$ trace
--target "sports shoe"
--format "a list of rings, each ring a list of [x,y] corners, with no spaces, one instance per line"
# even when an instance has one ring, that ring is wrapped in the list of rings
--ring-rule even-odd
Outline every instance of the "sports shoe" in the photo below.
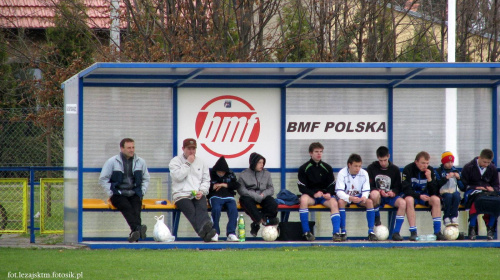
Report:
[[[380,216],[376,216],[375,219],[375,226],[380,226],[382,224],[380,218]]]
[[[258,232],[260,229],[260,225],[258,223],[254,222],[252,222],[251,225],[251,230],[250,232],[253,237],[256,237],[258,233]]]
[[[450,218],[445,218],[444,221],[444,226],[446,227],[450,225],[451,223],[451,222]]]
[[[226,241],[231,242],[237,242],[239,241],[238,237],[234,234],[229,234],[227,237]]]
[[[315,240],[315,236],[310,232],[307,232],[303,234],[303,235],[307,241],[313,241]]]
[[[128,238],[128,242],[132,243],[133,242],[137,242],[139,240],[140,236],[140,232],[138,231],[134,231],[132,232],[131,232]]]
[[[439,231],[440,232],[435,233],[436,237],[436,240],[446,240],[446,239],[443,233]]]
[[[346,232],[342,232],[340,235],[341,237],[341,241],[346,241],[347,239],[347,237]]]
[[[140,228],[140,238],[142,239],[146,239],[147,235],[146,234],[147,230],[147,226],[145,225],[141,225]]]
[[[471,226],[469,226],[469,229],[468,236],[470,240],[476,240],[477,235],[475,229],[475,227]]]
[[[216,233],[211,239],[212,242],[218,242],[218,237],[220,236]]]
[[[409,238],[410,241],[416,241],[417,239],[417,231],[414,231],[410,232],[411,234]]]
[[[371,241],[378,241],[378,239],[374,233],[372,232],[370,232],[368,236],[368,240]]]
[[[451,221],[450,225],[453,226],[459,226],[458,219],[457,217],[453,217],[451,220]]]
[[[209,221],[205,223],[199,233],[199,236],[207,242],[208,243],[213,236],[212,234],[210,237],[211,238],[205,238],[207,234],[211,232],[213,225],[212,221]],[[208,241],[206,240],[208,239]]]
[[[332,238],[333,242],[339,242],[343,241],[342,238],[341,234],[337,233],[335,233]]]
[[[399,232],[395,232],[394,234],[393,232],[392,239],[394,241],[402,241],[403,239],[400,234]]]
[[[266,225],[275,225],[279,224],[279,219],[276,217],[272,218],[267,219]]]
[[[489,240],[493,240],[494,238],[494,234],[495,232],[494,227],[487,227],[487,239]]]
[[[218,236],[215,229],[211,229],[205,236],[204,239],[203,237],[204,242],[209,242],[213,241],[213,239],[217,234],[217,239],[218,241]]]

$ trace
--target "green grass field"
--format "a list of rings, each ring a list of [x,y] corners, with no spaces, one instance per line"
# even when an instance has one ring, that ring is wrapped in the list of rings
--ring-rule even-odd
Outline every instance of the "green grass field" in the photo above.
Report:
[[[493,248],[420,248],[416,249],[402,248],[383,249],[379,248],[311,247],[303,248],[288,248],[244,250],[126,250],[36,249],[0,248],[0,279],[7,279],[15,275],[19,278],[19,273],[47,273],[50,277],[56,273],[62,273],[62,279],[103,279],[274,279],[431,279],[500,279],[500,250]]]

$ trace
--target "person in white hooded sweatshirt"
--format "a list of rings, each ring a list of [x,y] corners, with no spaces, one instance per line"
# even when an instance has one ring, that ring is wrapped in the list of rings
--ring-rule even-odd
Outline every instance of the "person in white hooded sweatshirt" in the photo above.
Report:
[[[209,193],[210,181],[209,169],[202,159],[196,156],[196,150],[197,146],[196,139],[188,138],[183,141],[183,154],[177,156],[172,159],[169,164],[170,174],[172,178],[172,190],[174,203],[182,212],[191,224],[199,236],[206,242],[211,242],[217,231],[213,228],[213,224],[207,212],[207,202],[206,195]]]

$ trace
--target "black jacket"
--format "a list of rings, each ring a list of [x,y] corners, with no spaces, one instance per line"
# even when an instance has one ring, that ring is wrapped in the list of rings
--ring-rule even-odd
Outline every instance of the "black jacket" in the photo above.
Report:
[[[209,193],[206,198],[209,198],[213,196],[222,197],[234,197],[236,193],[236,189],[240,186],[234,173],[230,170],[226,161],[224,157],[220,157],[213,167],[210,171],[211,182],[210,183]],[[218,183],[227,183],[229,187],[225,188],[221,188],[217,191],[214,190],[214,184]],[[225,172],[224,176],[220,177],[217,173],[217,171],[223,171]]]
[[[326,163],[322,161],[317,163],[311,159],[302,165],[299,169],[298,176],[298,180],[297,184],[300,192],[304,194],[308,194],[309,196],[314,197],[315,192],[321,191],[324,193],[328,193],[331,195],[335,195],[335,180],[332,167]]]
[[[420,194],[426,194],[430,196],[435,195],[439,195],[439,191],[435,174],[434,168],[430,166],[427,167],[431,172],[431,181],[428,183],[424,172],[419,169],[414,162],[409,164],[404,168],[402,176],[402,184],[403,192],[405,196],[411,196],[415,199],[420,199]]]

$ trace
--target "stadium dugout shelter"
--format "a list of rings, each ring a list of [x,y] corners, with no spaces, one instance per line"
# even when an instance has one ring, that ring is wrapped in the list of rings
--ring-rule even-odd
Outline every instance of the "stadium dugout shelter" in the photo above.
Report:
[[[390,149],[392,161],[401,168],[414,161],[416,154],[425,149],[431,156],[430,164],[436,168],[440,165],[441,153],[449,150],[455,154],[455,166],[461,168],[479,154],[482,149],[490,147],[498,156],[498,87],[500,83],[500,63],[96,63],[63,83],[65,97],[64,140],[65,194],[64,239],[66,243],[83,243],[95,248],[114,248],[131,246],[137,248],[221,248],[232,246],[240,248],[314,245],[322,241],[290,243],[252,241],[236,244],[228,242],[202,243],[182,215],[173,215],[170,204],[163,209],[154,206],[157,201],[171,201],[171,182],[168,165],[171,158],[181,153],[182,139],[195,138],[198,143],[197,155],[211,167],[222,154],[236,174],[248,167],[249,155],[255,151],[267,158],[265,167],[271,172],[276,194],[283,188],[298,194],[297,169],[309,159],[308,147],[311,142],[320,141],[325,147],[323,160],[333,166],[335,174],[344,167],[350,154],[357,153],[363,158],[363,167],[376,160],[375,150],[383,144]],[[136,154],[146,160],[151,178],[142,217],[149,230],[147,241],[130,244],[126,241],[129,230],[124,218],[110,206],[98,180],[102,166],[107,159],[119,153],[119,141],[127,137],[135,139]],[[177,240],[172,243],[155,243],[151,238],[156,216],[166,214],[166,225],[176,227]],[[347,217],[348,236],[366,238],[366,221],[364,212],[348,212]],[[328,212],[310,212],[310,219],[316,221],[315,235],[331,239],[331,224]],[[420,242],[355,242],[333,243],[328,241],[321,245],[356,246],[422,246]],[[417,223],[420,234],[432,233],[432,220],[429,212],[418,212]],[[500,247],[497,240],[488,242],[479,240],[449,242],[450,246],[475,246]],[[460,211],[460,231],[467,232],[467,212]],[[226,216],[223,212],[220,223],[221,237],[225,237]],[[407,240],[409,227],[405,220],[401,233]],[[298,213],[290,212],[289,221],[299,221]],[[485,236],[485,228],[480,227],[479,234]],[[83,206],[85,201],[91,204],[90,208]],[[248,228],[251,220],[245,215]],[[442,247],[448,242],[436,242]],[[382,213],[383,222],[388,213]]]

